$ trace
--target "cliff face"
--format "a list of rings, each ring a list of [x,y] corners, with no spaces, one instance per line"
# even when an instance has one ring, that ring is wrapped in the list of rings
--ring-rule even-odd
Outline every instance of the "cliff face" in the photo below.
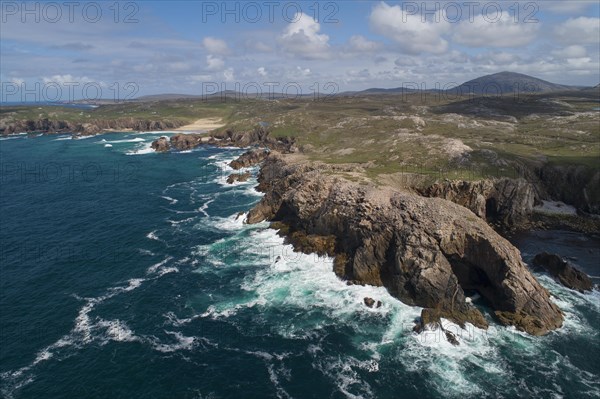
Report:
[[[253,223],[263,220],[277,221],[288,227],[292,241],[310,251],[321,249],[336,256],[336,272],[342,277],[361,283],[386,286],[390,293],[406,303],[439,310],[442,316],[461,324],[468,321],[479,327],[486,327],[487,323],[480,311],[465,300],[464,289],[476,290],[488,301],[500,322],[513,325],[532,334],[543,334],[562,325],[562,313],[550,300],[548,292],[533,277],[522,261],[518,250],[469,210],[444,199],[423,197],[413,194],[361,185],[327,175],[325,165],[287,164],[281,156],[272,155],[267,158],[259,176],[259,188],[266,193],[260,203],[249,213],[247,221]]]
[[[103,119],[94,119],[84,123],[75,123],[67,121],[56,121],[47,119],[31,120],[14,122],[0,128],[0,135],[5,135],[23,132],[44,132],[48,133],[69,132],[80,133],[83,135],[90,135],[99,133],[104,130],[115,129],[130,129],[138,131],[143,131],[166,130],[177,128],[184,125],[184,122],[177,120],[164,120],[158,121],[146,120],[142,120],[131,118],[122,118],[113,120]]]
[[[518,225],[528,217],[532,211],[535,203],[539,202],[536,187],[524,179],[516,179],[502,178],[477,181],[449,181],[439,182],[427,187],[417,190],[422,196],[443,198],[465,207],[470,210],[482,219],[500,224],[506,227]]]
[[[561,166],[553,165],[545,165],[534,172],[542,183],[549,197],[575,206],[577,209],[587,213],[600,214],[600,170],[578,165]]]

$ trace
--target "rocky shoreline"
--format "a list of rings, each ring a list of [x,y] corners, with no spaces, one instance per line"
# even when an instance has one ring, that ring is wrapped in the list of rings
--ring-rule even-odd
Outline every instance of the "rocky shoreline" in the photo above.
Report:
[[[549,292],[540,285],[522,260],[519,251],[499,233],[516,229],[529,229],[532,225],[553,226],[565,220],[549,218],[533,212],[547,193],[528,179],[494,179],[478,181],[442,181],[429,185],[400,190],[389,187],[350,181],[339,176],[345,166],[324,164],[289,155],[300,152],[293,137],[274,138],[261,128],[245,132],[222,131],[209,134],[179,134],[154,140],[151,147],[158,152],[187,150],[203,145],[252,148],[229,165],[237,171],[228,177],[228,184],[246,180],[251,176],[242,169],[261,163],[258,189],[266,195],[248,214],[246,223],[256,223],[267,219],[298,251],[333,256],[335,273],[350,284],[366,284],[385,287],[391,294],[405,303],[423,307],[423,314],[415,331],[422,331],[432,325],[441,326],[441,317],[463,326],[467,323],[486,329],[491,319],[534,335],[542,335],[562,326],[563,312],[551,301]],[[75,127],[57,122],[27,126],[27,131],[39,130],[56,131],[67,129],[85,134],[97,134],[99,129],[133,128],[140,131],[170,129],[184,124],[176,122],[129,121],[124,123]],[[594,211],[598,206],[587,184],[582,195],[576,194],[581,209]],[[468,293],[478,292],[492,312],[485,314],[471,303]],[[592,220],[586,228],[596,232],[600,222]],[[451,333],[446,336],[454,345],[458,342]],[[585,177],[593,184],[597,176]]]
[[[86,136],[98,134],[106,131],[117,130],[152,131],[161,131],[175,129],[185,125],[186,123],[180,120],[150,120],[131,118],[107,119],[92,119],[85,123],[76,123],[68,121],[61,121],[51,120],[47,119],[29,120],[25,120],[14,122],[0,126],[0,135],[2,136],[25,132],[30,133],[38,132],[50,134],[59,133],[73,133],[76,135]]]
[[[463,326],[468,322],[479,328],[488,328],[490,318],[533,335],[543,335],[562,326],[563,314],[524,263],[518,250],[498,232],[532,228],[532,216],[544,193],[534,184],[524,179],[495,179],[471,182],[463,181],[444,181],[425,187],[403,190],[350,181],[339,176],[345,166],[311,162],[291,154],[298,152],[293,138],[274,138],[260,128],[250,132],[236,133],[229,131],[209,135],[177,135],[155,141],[157,151],[186,150],[202,145],[254,147],[229,164],[237,170],[261,163],[258,190],[266,194],[248,214],[246,222],[251,224],[266,220],[299,251],[334,256],[334,272],[350,284],[366,284],[386,287],[391,294],[405,303],[423,307],[422,316],[414,331],[422,331],[434,325],[441,326],[441,317]],[[492,311],[486,315],[472,304],[467,294],[477,292]],[[229,184],[247,178],[246,173],[233,173],[228,179]],[[447,339],[454,344],[459,344],[455,337],[447,331]],[[546,218],[538,216],[538,223],[548,222]],[[365,298],[366,307],[372,302],[372,298]],[[591,229],[597,228],[597,223],[591,222]]]

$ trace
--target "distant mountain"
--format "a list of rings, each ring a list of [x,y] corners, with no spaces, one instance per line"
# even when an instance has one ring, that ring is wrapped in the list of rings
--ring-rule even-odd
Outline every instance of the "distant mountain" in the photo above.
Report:
[[[553,83],[527,75],[518,73],[505,71],[499,73],[483,76],[466,82],[454,88],[448,90],[448,92],[459,94],[475,94],[479,95],[484,94],[492,95],[514,93],[538,93],[564,91],[581,89],[582,87],[562,85]]]
[[[444,92],[451,94],[459,94],[492,95],[516,93],[543,93],[580,90],[598,90],[599,85],[595,87],[572,86],[553,83],[527,75],[518,73],[505,71],[499,73],[483,76],[466,82]],[[164,94],[150,95],[138,97],[133,101],[152,101],[209,98],[255,98],[259,97],[265,99],[289,98],[291,96],[280,93],[263,93],[259,95],[251,93],[243,94],[229,90],[203,95],[176,94]],[[333,94],[337,96],[376,95],[388,94],[393,95],[423,92],[438,93],[444,91],[437,89],[416,89],[412,87],[397,87],[395,88],[370,88],[360,91],[349,91]],[[299,96],[304,97],[314,96],[314,92]],[[323,93],[323,97],[331,94]]]

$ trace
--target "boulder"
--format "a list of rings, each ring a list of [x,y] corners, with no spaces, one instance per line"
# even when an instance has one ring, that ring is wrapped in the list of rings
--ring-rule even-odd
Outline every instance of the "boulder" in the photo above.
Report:
[[[365,297],[364,300],[365,305],[370,308],[373,308],[376,302],[375,301],[375,300],[369,297]]]
[[[571,263],[565,260],[560,255],[543,252],[535,256],[533,260],[533,265],[544,269],[550,274],[559,282],[566,287],[580,292],[591,291],[593,288],[593,284],[590,278],[583,272],[574,267]]]

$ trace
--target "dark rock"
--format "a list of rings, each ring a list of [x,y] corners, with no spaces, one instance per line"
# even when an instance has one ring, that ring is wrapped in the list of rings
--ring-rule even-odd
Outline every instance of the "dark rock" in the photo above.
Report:
[[[158,139],[152,142],[151,147],[153,149],[157,152],[165,152],[169,151],[170,147],[169,140],[167,137],[163,136]]]
[[[459,342],[455,335],[451,332],[447,330],[444,330],[444,331],[447,341],[451,343],[452,345],[457,346],[459,345]]]
[[[190,150],[200,145],[201,141],[201,136],[193,134],[177,134],[170,137],[170,145],[174,148],[180,151]]]
[[[535,255],[533,262],[534,265],[543,268],[547,271],[559,282],[563,285],[569,288],[580,292],[591,291],[593,288],[593,284],[590,278],[583,272],[579,270],[556,254],[552,254],[545,252]]]
[[[426,330],[434,330],[441,326],[440,316],[440,312],[436,310],[429,308],[425,308],[421,310],[421,315],[418,321],[413,330],[418,333],[420,333]]]
[[[378,308],[380,308],[382,306],[382,302],[378,300],[376,306]]]
[[[375,300],[369,297],[365,297],[364,300],[365,305],[370,308],[374,308],[373,307],[375,304]]]
[[[229,163],[232,168],[236,170],[252,166],[261,162],[268,156],[269,152],[270,151],[264,150],[253,149],[243,154],[235,160]]]
[[[228,184],[232,184],[237,181],[238,182],[244,182],[248,180],[251,176],[251,172],[248,172],[244,173],[235,173],[228,176],[227,181]]]

